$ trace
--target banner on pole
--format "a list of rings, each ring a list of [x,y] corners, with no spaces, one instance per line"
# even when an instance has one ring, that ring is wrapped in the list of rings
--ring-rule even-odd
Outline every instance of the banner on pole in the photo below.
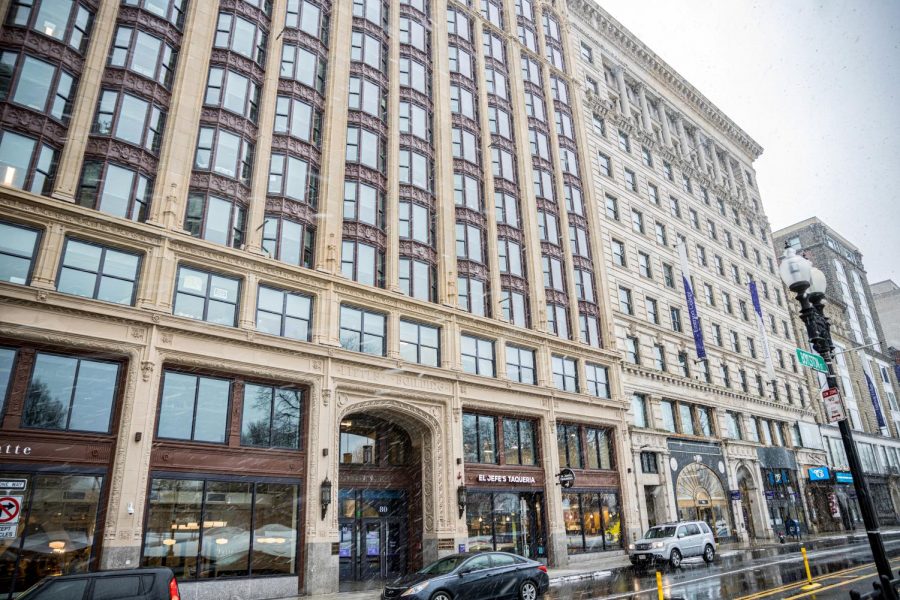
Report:
[[[694,292],[690,280],[690,269],[687,254],[687,249],[683,241],[679,239],[677,248],[680,260],[687,307],[695,344],[696,351],[698,360],[706,360],[706,355],[701,323],[697,311]]]

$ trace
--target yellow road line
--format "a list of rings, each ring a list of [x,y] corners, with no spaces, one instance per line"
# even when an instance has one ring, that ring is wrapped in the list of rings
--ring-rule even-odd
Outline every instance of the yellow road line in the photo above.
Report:
[[[775,588],[764,590],[745,596],[735,599],[738,600],[757,600],[783,592],[793,588],[800,588],[809,582],[804,579],[789,584],[785,584]],[[873,567],[875,563],[866,563],[866,564],[837,571],[832,572],[817,576],[812,579],[814,582],[837,577],[844,577],[861,570]],[[824,588],[817,588],[816,592],[821,592]],[[893,561],[898,564],[900,561]]]
[[[843,586],[852,583],[870,578],[873,574],[867,574],[827,586],[822,587],[805,593],[786,598],[785,600],[795,600],[817,594],[827,590]]]

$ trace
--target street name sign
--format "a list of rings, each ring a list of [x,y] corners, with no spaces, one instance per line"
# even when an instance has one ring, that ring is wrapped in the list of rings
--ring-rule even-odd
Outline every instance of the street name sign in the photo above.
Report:
[[[830,423],[834,423],[846,419],[846,416],[839,392],[837,388],[828,388],[822,392],[822,397],[824,402],[826,417]]]
[[[796,352],[799,363],[804,366],[823,373],[827,373],[827,367],[823,358],[816,354],[805,351],[797,347]]]

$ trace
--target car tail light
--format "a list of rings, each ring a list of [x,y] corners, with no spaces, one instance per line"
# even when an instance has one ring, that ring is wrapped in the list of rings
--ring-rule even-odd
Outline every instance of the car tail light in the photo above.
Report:
[[[539,571],[546,573],[548,572],[547,566],[542,564],[537,567]]]
[[[179,592],[177,581],[173,576],[169,583],[169,588],[170,600],[182,600]]]

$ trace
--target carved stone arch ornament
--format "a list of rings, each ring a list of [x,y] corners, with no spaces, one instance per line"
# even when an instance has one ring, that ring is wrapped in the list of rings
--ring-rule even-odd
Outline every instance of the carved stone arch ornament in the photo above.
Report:
[[[363,412],[388,414],[413,437],[421,434],[422,446],[422,501],[424,530],[426,534],[445,529],[452,524],[448,523],[446,500],[449,496],[443,476],[447,462],[446,441],[441,419],[430,412],[406,400],[380,398],[362,398],[340,393],[344,401],[336,403],[335,425],[339,424],[348,414]],[[333,432],[332,448],[338,448],[340,443],[340,427],[334,426]],[[338,463],[334,462],[330,469],[333,481],[338,481]],[[337,519],[337,511],[332,511],[331,528],[336,531],[338,526]]]

